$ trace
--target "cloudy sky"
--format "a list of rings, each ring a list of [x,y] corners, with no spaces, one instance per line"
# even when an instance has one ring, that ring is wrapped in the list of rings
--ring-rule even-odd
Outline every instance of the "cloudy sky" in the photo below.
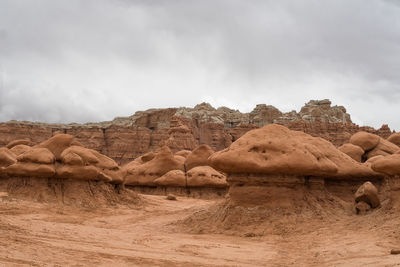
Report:
[[[345,106],[356,123],[378,127],[385,123],[400,131],[400,0],[298,0],[294,1],[178,0],[174,1],[134,0],[0,0],[0,122],[14,119],[53,122],[80,122],[109,120],[117,116],[129,116],[136,111],[156,107],[189,106],[205,101],[215,106],[226,106],[248,112],[258,103],[272,104],[283,111],[298,110],[307,100],[330,98],[334,104]]]

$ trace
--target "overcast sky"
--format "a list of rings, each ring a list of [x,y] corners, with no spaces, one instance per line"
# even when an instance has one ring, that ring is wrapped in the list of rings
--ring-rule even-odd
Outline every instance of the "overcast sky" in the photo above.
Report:
[[[215,106],[225,106],[247,112],[260,103],[272,104],[283,111],[298,110],[307,100],[330,98],[334,104],[345,106],[355,123],[379,127],[384,123],[400,131],[400,5],[398,0],[306,0],[286,1],[184,0],[180,1],[126,0],[0,0],[0,122],[14,119],[53,122],[80,122],[110,120],[117,116],[128,116],[139,110],[158,107],[191,106],[206,101]]]

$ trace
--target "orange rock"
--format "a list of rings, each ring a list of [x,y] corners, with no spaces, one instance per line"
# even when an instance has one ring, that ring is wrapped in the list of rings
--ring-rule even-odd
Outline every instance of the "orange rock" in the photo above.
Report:
[[[138,165],[134,165],[131,169],[127,169],[127,174],[124,180],[124,184],[137,185],[155,185],[154,180],[160,177],[168,172],[172,170],[180,170],[184,171],[184,167],[182,163],[174,157],[171,151],[168,147],[164,146],[161,150],[157,152],[155,157],[151,160],[142,164]]]
[[[26,139],[18,139],[20,140],[15,140],[10,142],[5,146],[9,149],[10,149],[14,147],[15,146],[20,145],[24,145],[31,146],[32,144],[32,142],[30,140]]]
[[[29,162],[43,164],[52,164],[55,162],[55,158],[53,154],[48,149],[44,148],[33,148],[21,154],[16,159],[20,162]]]
[[[275,124],[271,124],[259,129],[250,131],[237,140],[227,149],[217,152],[210,156],[211,165],[216,169],[226,173],[251,173],[274,174],[283,174],[307,176],[352,177],[363,177],[380,176],[367,166],[357,162],[337,149],[329,142],[321,138],[316,138],[302,132],[292,131],[285,127]]]
[[[57,168],[56,173],[57,178],[70,179],[92,180],[99,180],[105,177],[101,177],[99,169],[94,166],[80,166],[68,165],[64,165]],[[113,179],[109,178],[104,180],[109,182]]]
[[[398,146],[400,146],[400,133],[394,133],[390,135],[387,139],[387,141],[388,141]]]
[[[208,165],[208,159],[214,152],[210,146],[203,144],[194,149],[191,154],[187,157],[185,163],[186,169],[187,171],[197,166],[204,166]]]
[[[55,168],[53,164],[42,164],[27,162],[18,162],[14,164],[7,167],[4,171],[10,176],[15,176],[36,177],[40,177],[47,178],[54,177],[55,173]]]
[[[73,141],[74,137],[72,135],[64,134],[57,134],[49,139],[33,147],[40,148],[46,148],[52,152],[56,158],[57,160],[61,160],[61,153],[70,146]]]
[[[177,152],[176,151],[175,155],[185,157],[183,158],[187,158],[192,152],[188,150],[181,150]]]
[[[344,144],[338,148],[338,150],[346,154],[358,162],[361,162],[364,151],[361,147],[351,144]]]
[[[187,186],[192,187],[227,187],[228,185],[226,181],[226,176],[220,173],[211,167],[209,166],[198,166],[193,168],[187,172]]]
[[[371,166],[374,171],[382,173],[389,175],[396,175],[400,174],[400,154],[394,154],[384,157],[382,157],[372,162]]]
[[[382,138],[380,138],[380,141],[377,146],[367,153],[366,156],[368,159],[372,157],[380,155],[385,156],[393,154],[400,150],[400,148],[396,145]]]
[[[151,160],[155,157],[156,154],[153,152],[149,152],[145,154],[140,157],[140,159],[142,162],[143,163],[147,162]]]
[[[26,145],[20,144],[18,145],[13,146],[10,150],[11,151],[17,156],[27,151],[32,149],[32,147]]]
[[[362,132],[358,132],[351,137],[349,142],[360,147],[365,151],[368,151],[373,149],[377,146],[380,141],[381,138],[379,136],[369,133],[361,131]]]
[[[380,205],[380,201],[378,195],[378,191],[376,187],[370,182],[368,181],[359,187],[354,196],[355,196],[355,201],[356,203],[360,202],[364,202],[370,204],[372,208],[376,208]]]
[[[89,165],[98,163],[100,161],[99,160],[95,154],[94,155],[93,150],[78,146],[70,146],[63,151],[60,156],[61,160],[68,154],[72,152],[80,156],[82,159],[85,165]]]
[[[153,182],[157,185],[164,186],[175,186],[182,187],[186,186],[186,179],[185,174],[183,171],[179,170],[171,170],[159,178],[158,178]]]
[[[64,153],[62,156],[62,163],[66,165],[73,165],[84,166],[84,162],[82,158],[82,157],[75,153],[71,151],[67,152],[69,153]]]
[[[8,149],[3,147],[4,148],[0,148],[0,167],[5,167],[13,164],[16,163],[16,155]]]

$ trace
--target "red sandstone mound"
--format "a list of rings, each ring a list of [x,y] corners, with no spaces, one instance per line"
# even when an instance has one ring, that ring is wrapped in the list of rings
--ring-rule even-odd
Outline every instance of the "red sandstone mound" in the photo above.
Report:
[[[11,151],[17,156],[27,151],[33,149],[30,146],[21,144],[19,144],[14,146],[9,150]]]
[[[387,140],[392,143],[398,146],[400,146],[400,133],[394,133],[388,137]]]
[[[56,158],[57,160],[61,160],[61,154],[64,150],[68,148],[74,140],[74,136],[67,134],[57,134],[49,139],[35,146],[35,147],[40,148],[46,148],[52,152]]]
[[[59,134],[38,145],[31,147],[24,145],[19,141],[10,143],[17,144],[9,149],[5,148],[1,148],[0,153],[0,163],[2,168],[2,173],[11,176],[51,178],[77,179],[84,180],[101,180],[116,183],[122,183],[123,177],[119,167],[114,160],[93,150],[82,147],[79,142],[75,142],[73,135]]]
[[[124,183],[130,185],[149,185],[151,186],[155,185],[154,181],[168,172],[172,170],[179,170],[184,171],[184,169],[182,157],[178,156],[174,156],[171,151],[168,147],[164,146],[161,150],[157,152],[154,158],[142,164],[129,164],[125,166],[126,175],[124,179]]]
[[[362,160],[362,156],[363,156],[365,152],[364,151],[361,147],[351,144],[345,144],[341,146],[337,149],[346,154],[358,162],[361,162]]]
[[[26,139],[18,139],[20,140],[15,140],[10,142],[5,146],[9,149],[10,149],[14,147],[14,146],[21,145],[31,146],[32,144],[32,142],[30,140]]]
[[[16,161],[16,155],[8,149],[6,148],[0,148],[0,167],[6,167],[15,163]]]
[[[187,158],[192,152],[193,151],[185,150],[181,150],[177,152],[176,151],[175,155],[182,156],[182,157]]]
[[[371,163],[371,166],[373,170],[389,175],[399,175],[400,173],[400,154],[394,154],[387,156],[378,158]]]
[[[179,170],[171,170],[159,178],[158,178],[153,182],[157,185],[164,186],[170,186],[183,187],[187,186],[186,181],[185,173],[183,171]]]
[[[198,166],[193,168],[187,172],[187,185],[190,187],[227,187],[226,176],[217,171],[211,167],[209,166]]]
[[[361,177],[380,176],[367,166],[357,162],[347,155],[338,150],[329,142],[321,138],[312,137],[302,132],[292,131],[283,126],[273,124],[262,127],[263,128],[250,131],[237,140],[228,148],[213,154],[209,158],[212,166],[216,169],[228,173],[247,173],[270,174],[312,176],[345,177]]]
[[[195,167],[200,166],[204,166],[208,165],[208,158],[215,152],[210,146],[203,144],[194,149],[191,154],[187,156],[185,163],[186,169],[187,171]]]
[[[378,155],[387,156],[395,153],[400,150],[400,148],[395,144],[376,135],[369,133],[363,132],[359,132],[350,137],[350,142],[354,145],[361,147],[365,151],[364,158],[369,159]],[[394,141],[394,137],[393,138]]]

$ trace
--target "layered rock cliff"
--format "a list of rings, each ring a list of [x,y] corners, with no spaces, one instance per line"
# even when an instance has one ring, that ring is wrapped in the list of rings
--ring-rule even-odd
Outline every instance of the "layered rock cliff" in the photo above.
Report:
[[[311,100],[298,112],[294,111],[283,113],[273,106],[262,104],[256,106],[252,112],[245,113],[225,107],[215,108],[207,103],[202,103],[192,108],[180,107],[182,108],[152,109],[145,111],[139,111],[129,117],[120,117],[108,122],[77,124],[51,124],[20,121],[11,121],[0,124],[0,147],[16,139],[28,139],[35,143],[42,142],[57,133],[66,133],[72,135],[86,147],[96,150],[112,158],[121,164],[131,161],[140,155],[166,145],[174,152],[184,149],[191,150],[200,144],[206,144],[218,151],[228,146],[249,130],[261,127],[267,124],[274,123],[284,125],[293,130],[302,131],[311,135],[324,138],[339,146],[348,141],[351,135],[358,131],[370,132],[386,138],[392,133],[387,125],[377,130],[370,127],[361,127],[353,123],[345,108],[341,106],[331,106],[330,100]]]

